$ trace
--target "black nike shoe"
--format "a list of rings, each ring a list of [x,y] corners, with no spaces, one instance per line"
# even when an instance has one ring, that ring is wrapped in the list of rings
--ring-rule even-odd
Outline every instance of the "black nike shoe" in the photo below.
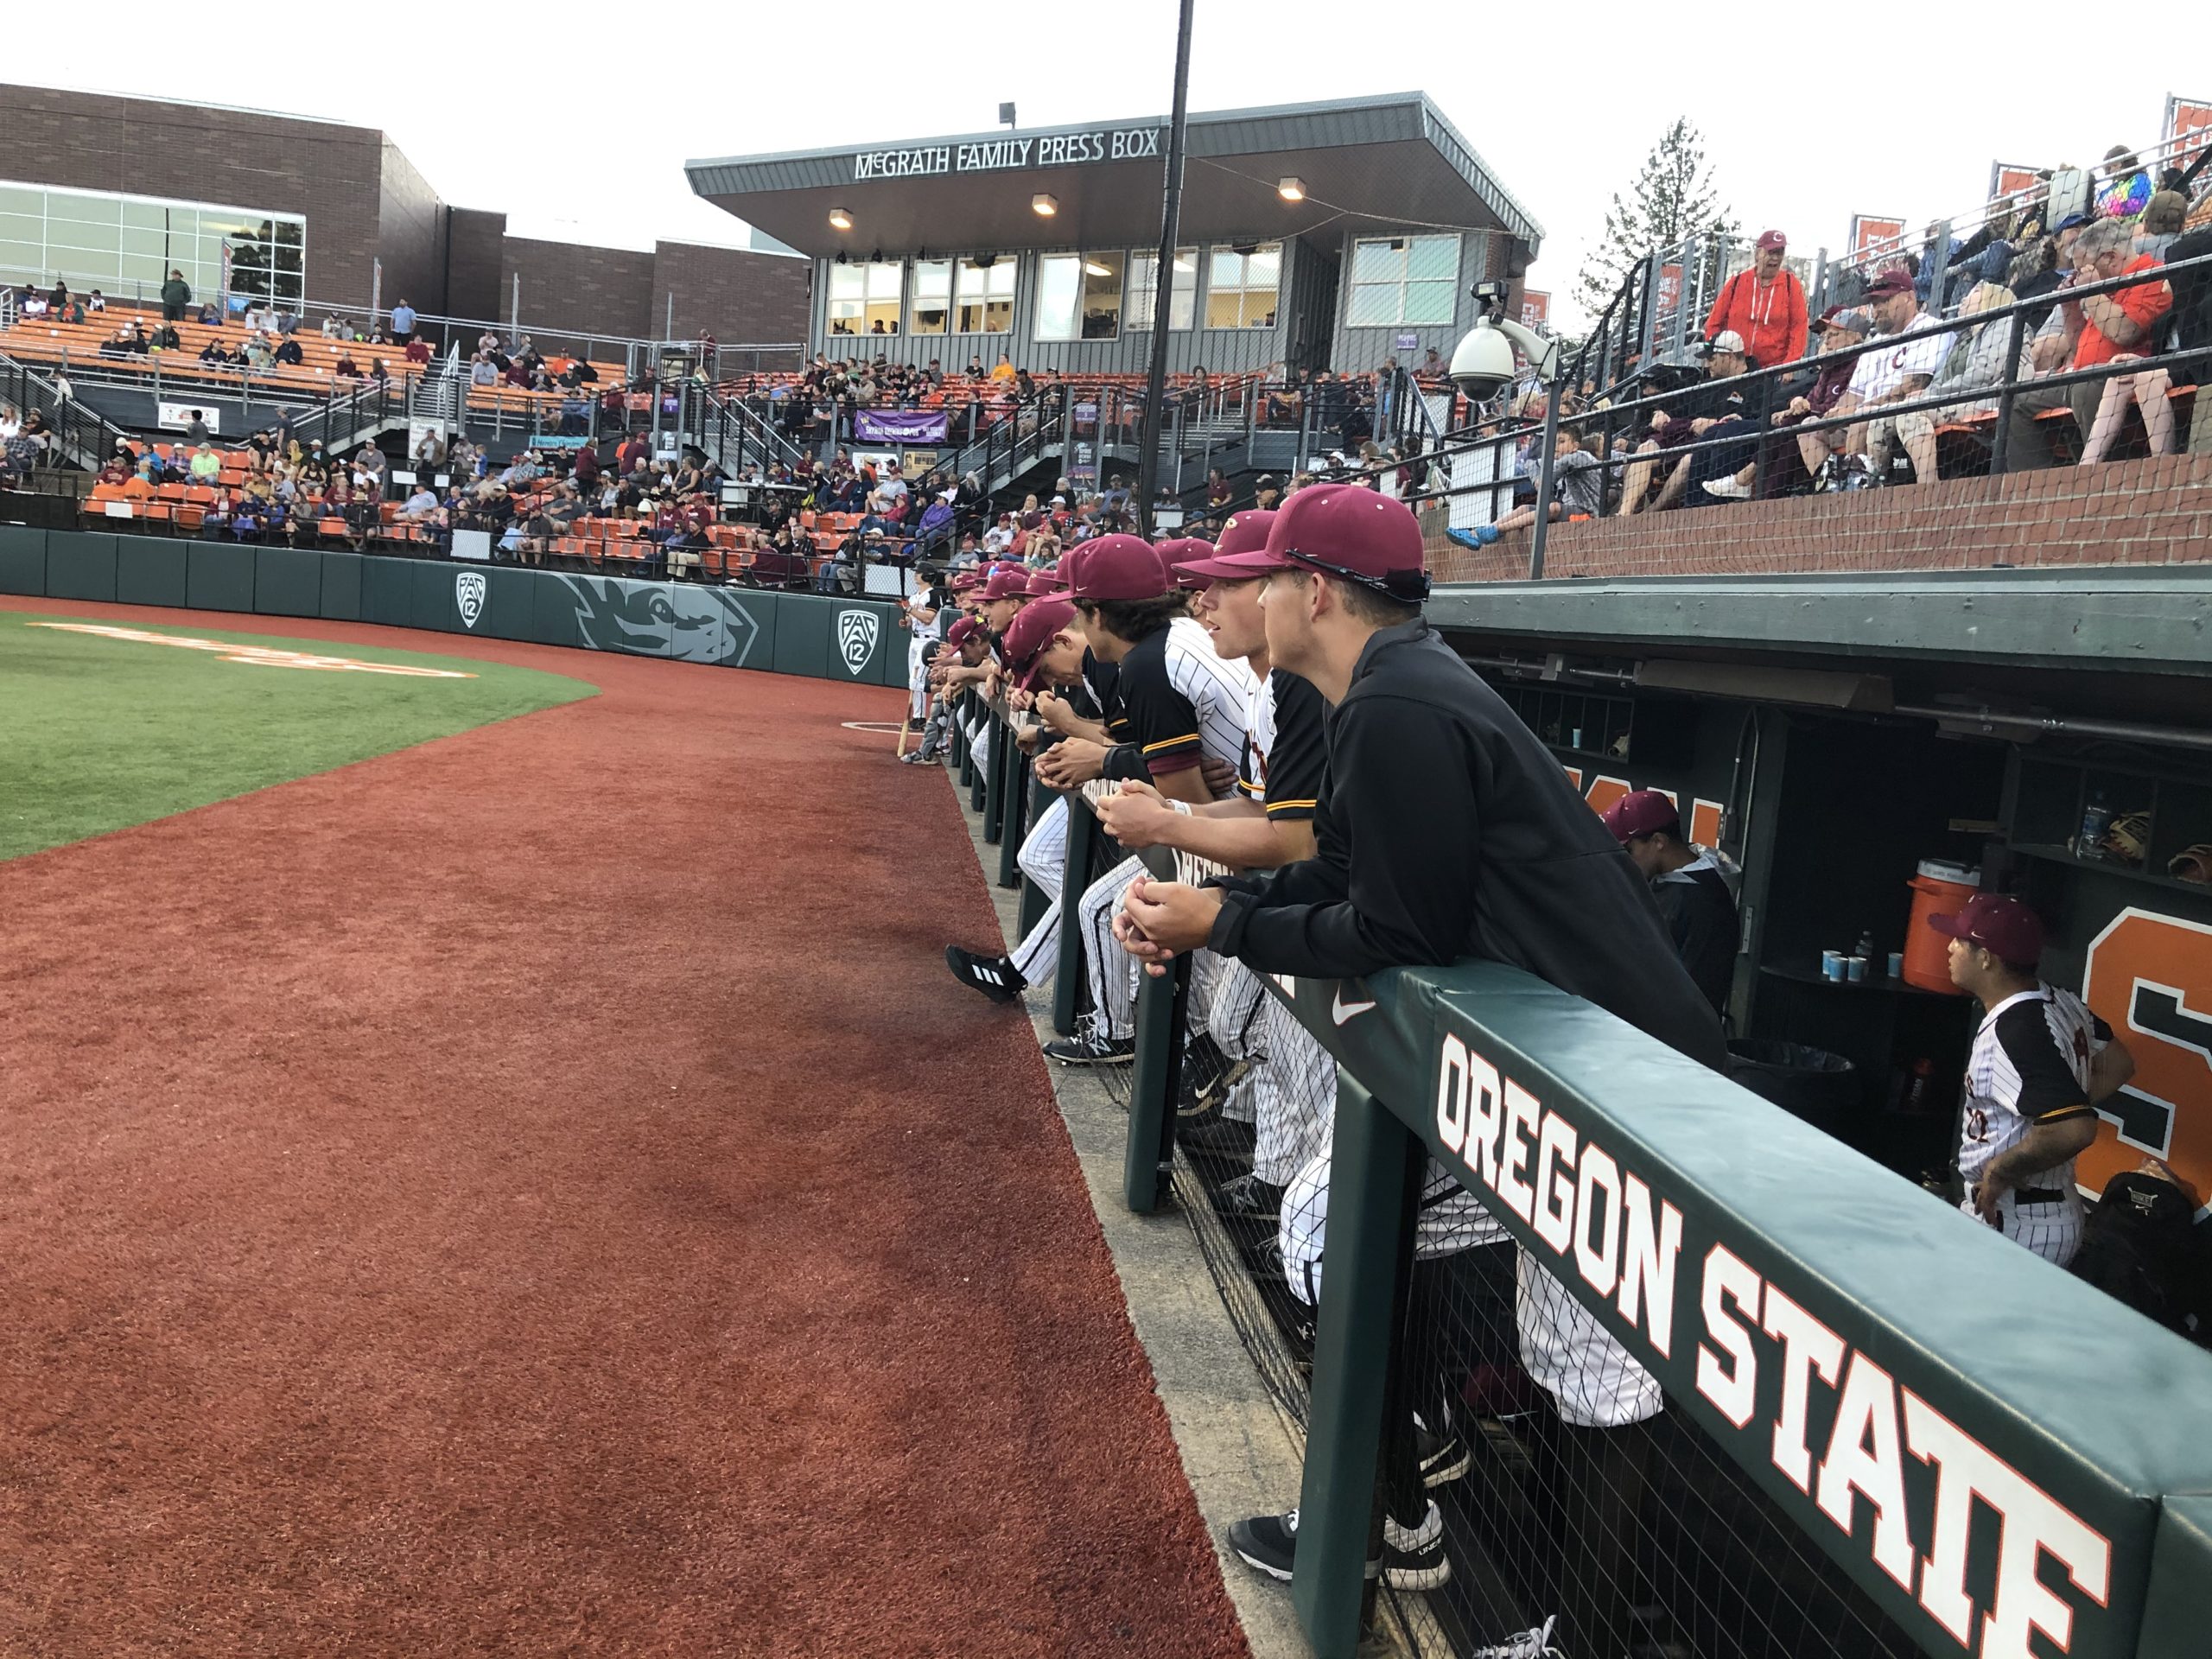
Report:
[[[1417,1449],[1424,1486],[1430,1489],[1463,1478],[1468,1471],[1471,1459],[1467,1443],[1454,1428],[1440,1433],[1432,1429],[1419,1414],[1414,1414]]]
[[[1063,1065],[1084,1066],[1122,1064],[1134,1059],[1135,1038],[1114,1038],[1103,1023],[1094,1017],[1086,1019],[1076,1034],[1046,1044],[1042,1051],[1046,1057]]]
[[[1253,1123],[1214,1116],[1195,1122],[1186,1120],[1179,1122],[1176,1135],[1178,1144],[1190,1153],[1249,1163],[1255,1150],[1256,1135]]]
[[[946,963],[957,980],[999,1003],[1015,1001],[1027,983],[1007,957],[981,956],[950,944],[944,950]]]
[[[1274,1225],[1285,1188],[1261,1180],[1256,1175],[1249,1174],[1222,1185],[1216,1195],[1217,1209],[1226,1217]]]
[[[1404,1590],[1430,1590],[1450,1581],[1451,1567],[1444,1549],[1442,1516],[1433,1503],[1418,1528],[1402,1528],[1394,1521],[1386,1521],[1383,1554],[1381,1561],[1368,1563],[1368,1577],[1381,1576],[1391,1587]],[[1300,1512],[1296,1509],[1283,1514],[1253,1516],[1231,1523],[1228,1541],[1238,1556],[1255,1569],[1279,1580],[1289,1582],[1294,1575]]]

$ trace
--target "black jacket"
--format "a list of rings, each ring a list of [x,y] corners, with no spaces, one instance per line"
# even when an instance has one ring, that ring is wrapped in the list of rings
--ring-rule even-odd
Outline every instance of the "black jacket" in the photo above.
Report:
[[[1510,963],[1603,1007],[1701,1063],[1719,1068],[1726,1056],[1715,1013],[1680,963],[1646,880],[1567,780],[1557,760],[1423,620],[1376,633],[1363,651],[1346,697],[1329,715],[1327,777],[1316,822],[1317,856],[1264,878],[1232,878],[1210,944],[1257,971],[1348,979],[1395,963],[1442,965],[1471,955]]]
[[[1652,893],[1677,955],[1698,988],[1717,1012],[1724,1009],[1731,989],[1739,938],[1736,899],[1720,870],[1707,863],[1689,868],[1652,883]]]

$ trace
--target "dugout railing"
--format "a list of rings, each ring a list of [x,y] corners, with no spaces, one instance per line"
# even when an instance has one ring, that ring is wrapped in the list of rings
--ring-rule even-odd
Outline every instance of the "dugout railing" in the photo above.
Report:
[[[2212,1611],[2212,1358],[1813,1128],[1597,1009],[1514,969],[1472,960],[1446,969],[1388,969],[1363,982],[1264,982],[1338,1064],[1324,1295],[1313,1333],[1303,1491],[1293,1598],[1317,1655],[1351,1656],[1376,1611],[1380,1471],[1389,1427],[1440,1377],[1470,1451],[1465,1478],[1439,1489],[1453,1575],[1428,1592],[1382,1590],[1382,1611],[1421,1654],[1538,1654],[1527,1632],[1567,1657],[1917,1655],[2166,1659],[2200,1651]],[[1134,1211],[1160,1209],[1184,1160],[1176,1146],[1186,969],[1140,985],[1123,1199]],[[993,737],[972,747],[953,721],[959,776],[998,851],[998,883],[1020,884],[1014,848],[1048,801],[1003,715],[971,700]],[[1444,1175],[1480,1199],[1507,1239],[1416,1262],[1417,1214]],[[1640,1407],[1607,1410],[1564,1387],[1546,1332],[1632,1361],[1651,1381]],[[1075,793],[1063,893],[1075,895],[1114,854]],[[1074,1028],[1080,950],[1069,903],[1053,1024]],[[1593,1359],[1581,1368],[1633,1395],[1637,1373]],[[1204,1188],[1175,1182],[1178,1202],[1202,1203]]]

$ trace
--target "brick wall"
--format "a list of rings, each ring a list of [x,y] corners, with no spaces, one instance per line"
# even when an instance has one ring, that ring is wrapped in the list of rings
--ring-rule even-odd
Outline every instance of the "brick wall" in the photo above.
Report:
[[[310,299],[366,305],[378,242],[384,140],[374,130],[245,111],[17,86],[0,86],[0,133],[6,136],[0,172],[32,183],[214,202],[249,209],[297,213],[306,216],[306,282]]]
[[[641,337],[650,332],[655,258],[652,252],[591,247],[509,236],[505,238],[500,289],[503,315],[514,276],[520,276],[522,317],[539,328]]]
[[[499,212],[454,207],[446,210],[446,314],[462,318],[497,321],[506,315],[508,293],[503,283],[505,215]]]
[[[812,261],[791,257],[664,241],[656,244],[651,315],[651,329],[658,335],[669,315],[669,300],[673,296],[673,338],[691,340],[703,328],[722,344],[801,342],[807,338]]]
[[[382,262],[381,305],[387,310],[404,298],[421,313],[442,314],[448,310],[444,252],[447,211],[435,191],[388,137],[381,142],[378,256]]]
[[[2177,455],[1932,483],[1553,525],[1545,544],[1547,578],[1873,571],[2044,565],[2201,562],[2212,556],[2212,455]],[[1481,551],[1460,549],[1431,530],[1430,569],[1438,582],[1521,580],[1528,574],[1529,534],[1522,531]]]

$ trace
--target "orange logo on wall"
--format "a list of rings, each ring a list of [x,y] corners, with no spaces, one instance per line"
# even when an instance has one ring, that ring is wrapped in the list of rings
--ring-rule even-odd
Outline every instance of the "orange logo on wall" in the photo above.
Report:
[[[2099,1139],[2076,1161],[2077,1179],[2085,1192],[2098,1194],[2111,1178],[2137,1166],[2145,1154],[2160,1158],[2194,1188],[2201,1205],[2212,1198],[2212,927],[2144,910],[2126,908],[2099,934],[2088,950],[2082,997],[2126,1046],[2137,1066],[2131,1084],[2101,1106]]]
[[[1585,791],[1583,771],[1569,766],[1563,769],[1576,789],[1583,793],[1592,810],[1602,815],[1611,804],[1637,787],[1626,780],[1602,774],[1593,779]],[[1719,803],[1694,797],[1687,830],[1688,841],[1708,849],[1717,848],[1721,827],[1722,808]],[[1675,804],[1680,815],[1680,801],[1676,791],[1663,789],[1657,791]]]

